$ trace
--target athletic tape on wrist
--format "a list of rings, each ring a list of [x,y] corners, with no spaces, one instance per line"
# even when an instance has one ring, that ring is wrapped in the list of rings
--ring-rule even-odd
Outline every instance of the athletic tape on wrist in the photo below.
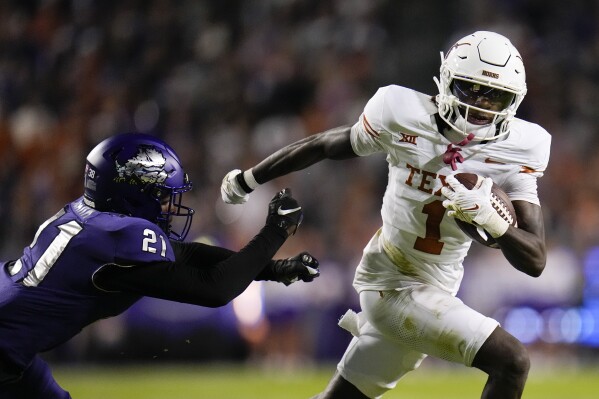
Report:
[[[259,185],[256,181],[250,169],[244,172],[236,175],[236,179],[239,184],[244,191],[248,194],[252,192]]]
[[[497,217],[494,217],[492,223],[486,229],[493,238],[498,238],[505,234],[508,229],[510,225],[507,221],[497,214]]]
[[[244,192],[248,194],[252,192],[253,191],[246,182],[244,178],[243,173],[240,173],[235,176],[236,180]]]
[[[250,168],[243,173],[243,177],[245,181],[245,182],[250,189],[250,190],[254,190],[256,188],[260,185],[256,180]]]

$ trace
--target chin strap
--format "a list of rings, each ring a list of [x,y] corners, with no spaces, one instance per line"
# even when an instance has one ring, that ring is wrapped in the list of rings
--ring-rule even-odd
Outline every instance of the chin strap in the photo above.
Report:
[[[453,146],[456,145],[462,147],[468,144],[475,137],[474,133],[469,133],[467,137],[458,143],[457,144],[451,143],[447,146],[447,150],[443,155],[443,163],[451,165],[453,171],[457,171],[457,162],[463,163],[464,159],[460,152],[463,148],[455,147]]]

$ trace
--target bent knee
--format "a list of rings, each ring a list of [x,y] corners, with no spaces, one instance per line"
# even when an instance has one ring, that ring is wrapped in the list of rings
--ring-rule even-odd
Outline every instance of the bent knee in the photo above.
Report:
[[[483,346],[475,358],[473,365],[489,374],[500,375],[526,376],[530,368],[530,360],[528,352],[526,348],[522,343],[499,327],[491,336]]]
[[[506,351],[502,359],[497,362],[497,366],[494,371],[505,376],[527,376],[530,369],[530,358],[527,349],[522,343],[518,342],[517,344],[512,346],[511,350]]]
[[[524,345],[520,343],[518,349],[512,354],[511,359],[508,366],[514,373],[519,374],[528,374],[530,367],[530,358],[527,350]]]

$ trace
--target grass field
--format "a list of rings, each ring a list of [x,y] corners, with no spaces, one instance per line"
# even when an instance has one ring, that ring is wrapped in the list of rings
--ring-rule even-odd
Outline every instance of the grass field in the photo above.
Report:
[[[305,399],[311,397],[325,387],[335,366],[288,372],[277,372],[252,369],[246,366],[206,366],[161,365],[154,367],[143,366],[93,367],[54,367],[54,374],[61,385],[71,392],[74,399],[274,399]],[[404,378],[394,390],[385,395],[384,399],[457,399],[480,398],[480,393],[486,377],[483,373],[473,369],[457,368],[428,368],[422,367]],[[532,372],[523,399],[595,399],[599,397],[599,368],[574,369]]]

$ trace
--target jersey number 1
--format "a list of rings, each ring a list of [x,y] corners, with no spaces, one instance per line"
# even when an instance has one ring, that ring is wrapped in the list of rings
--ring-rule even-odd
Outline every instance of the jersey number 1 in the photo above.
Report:
[[[418,237],[415,242],[414,249],[427,253],[438,255],[441,253],[444,244],[441,240],[440,225],[446,210],[443,205],[441,200],[435,200],[424,205],[422,212],[427,215],[425,226],[425,237]]]

